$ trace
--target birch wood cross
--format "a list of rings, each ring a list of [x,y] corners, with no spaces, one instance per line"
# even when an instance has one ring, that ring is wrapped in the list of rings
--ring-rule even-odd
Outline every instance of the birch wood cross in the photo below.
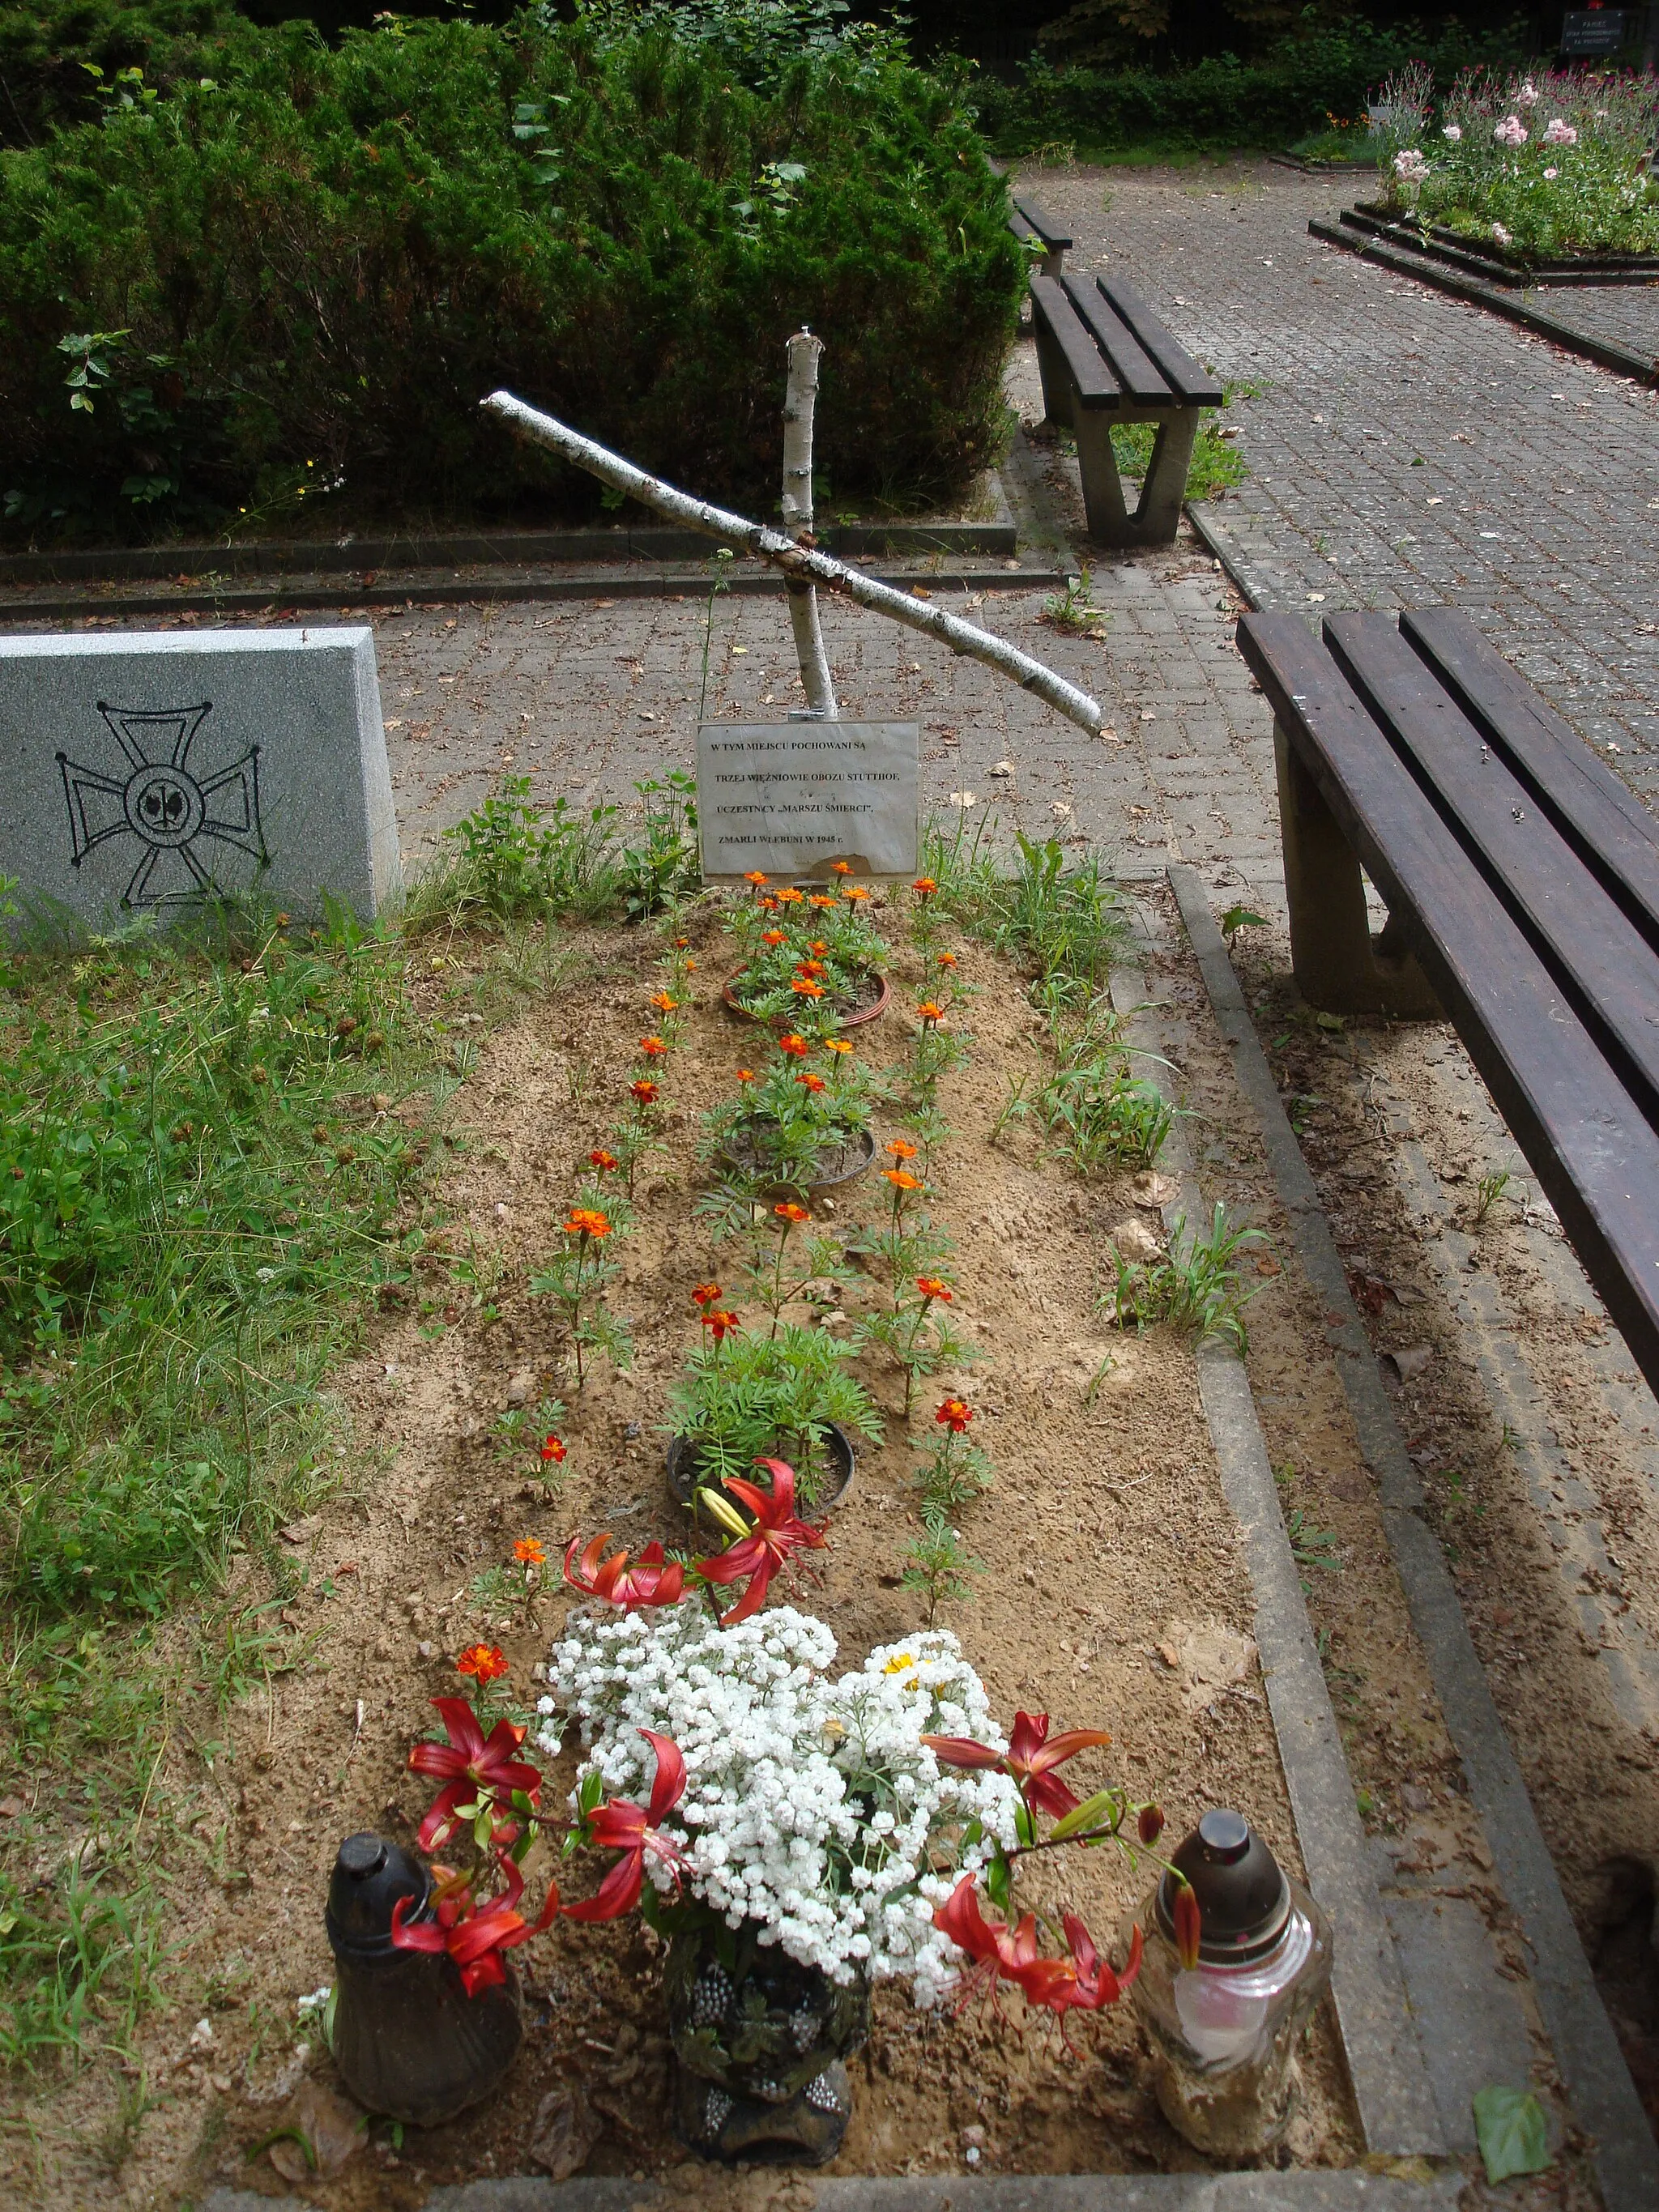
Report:
[[[520,434],[560,453],[580,467],[659,514],[767,561],[781,569],[786,580],[824,587],[945,643],[957,653],[975,658],[1024,688],[1092,735],[1100,735],[1104,717],[1098,702],[1043,665],[1003,640],[916,598],[899,592],[781,532],[689,495],[651,475],[557,419],[537,410],[506,390],[497,390],[479,403]]]

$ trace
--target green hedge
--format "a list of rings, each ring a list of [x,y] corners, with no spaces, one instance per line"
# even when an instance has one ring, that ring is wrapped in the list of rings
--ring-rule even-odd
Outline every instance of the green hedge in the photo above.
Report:
[[[1026,65],[1012,82],[985,81],[975,90],[981,128],[1004,152],[1022,153],[1061,141],[1091,149],[1125,149],[1139,145],[1281,148],[1323,126],[1328,114],[1353,118],[1383,78],[1413,58],[1425,60],[1446,80],[1474,62],[1504,64],[1523,57],[1525,25],[1486,33],[1469,32],[1450,19],[1429,34],[1413,24],[1382,28],[1358,21],[1334,29],[1310,29],[1282,41],[1267,58],[1246,63],[1231,55],[1215,56],[1181,69],[1054,67],[1040,58]]]
[[[595,488],[478,414],[479,397],[504,384],[698,491],[770,506],[778,491],[784,341],[803,322],[827,340],[818,453],[834,496],[937,497],[964,480],[995,442],[1003,416],[999,372],[1023,284],[1023,258],[1005,229],[1005,192],[951,83],[915,69],[890,33],[802,40],[744,81],[743,56],[653,10],[641,20],[587,10],[577,26],[392,21],[329,49],[303,24],[231,41],[224,72],[0,155],[0,476],[13,534],[160,529],[279,507],[325,486],[360,514],[582,513]]]

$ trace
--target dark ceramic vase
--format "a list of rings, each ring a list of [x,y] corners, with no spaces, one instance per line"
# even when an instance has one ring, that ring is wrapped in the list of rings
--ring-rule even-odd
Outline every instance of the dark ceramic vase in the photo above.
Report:
[[[751,1925],[732,1931],[713,1921],[674,1936],[665,1966],[665,1990],[671,2037],[677,2060],[675,2121],[683,2139],[704,2155],[728,2160],[744,2156],[820,2164],[836,2154],[850,2117],[851,2091],[845,2063],[868,2038],[870,2009],[869,1984],[861,1976],[848,1985],[836,1984],[817,1968],[799,1965],[775,1946],[761,1946]]]
[[[798,1474],[798,1508],[810,1516],[821,1515],[841,1503],[850,1487],[855,1473],[856,1455],[852,1437],[838,1424],[829,1423],[823,1443],[823,1465],[814,1494],[809,1501],[801,1496]],[[676,1501],[689,1509],[697,1481],[696,1443],[689,1437],[672,1437],[665,1454],[666,1474]],[[787,1456],[780,1444],[775,1455]]]
[[[510,1966],[505,1983],[468,1997],[454,1961],[446,1954],[393,1948],[391,1939],[392,1911],[401,1898],[412,1900],[404,1920],[430,1919],[428,1875],[407,1852],[373,1834],[359,1833],[341,1844],[330,1887],[325,1921],[337,1970],[331,2048],[338,2070],[353,2095],[371,2112],[407,2123],[430,2126],[447,2121],[489,2094],[501,2081],[524,2036],[520,1994]]]

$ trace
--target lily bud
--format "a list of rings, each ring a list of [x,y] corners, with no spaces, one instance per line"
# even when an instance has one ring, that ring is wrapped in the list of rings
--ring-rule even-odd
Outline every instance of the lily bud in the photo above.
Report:
[[[1148,1804],[1140,1808],[1137,1820],[1137,1828],[1140,1842],[1149,1849],[1157,1842],[1165,1825],[1165,1817],[1161,1808],[1156,1804]]]
[[[735,1537],[743,1537],[750,1533],[749,1525],[737,1508],[721,1492],[702,1486],[696,1493],[696,1503],[720,1527]]]
[[[1177,1951],[1182,1967],[1189,1971],[1196,1969],[1199,1964],[1201,1929],[1201,1914],[1195,1894],[1190,1885],[1183,1882],[1174,1900],[1172,1914]]]

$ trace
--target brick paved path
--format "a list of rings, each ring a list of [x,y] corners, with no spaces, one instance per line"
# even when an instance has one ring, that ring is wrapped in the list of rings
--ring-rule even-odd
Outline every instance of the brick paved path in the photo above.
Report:
[[[1075,229],[1084,266],[1115,266],[1145,288],[1184,342],[1230,379],[1267,387],[1237,408],[1253,478],[1219,510],[1251,555],[1262,596],[1316,613],[1340,605],[1464,605],[1588,740],[1620,748],[1614,763],[1651,798],[1659,769],[1659,398],[1485,313],[1309,238],[1306,222],[1354,196],[1352,179],[1304,177],[1265,164],[1186,172],[1050,171],[1026,180]],[[1546,293],[1550,310],[1659,352],[1659,287],[1588,295]]]

